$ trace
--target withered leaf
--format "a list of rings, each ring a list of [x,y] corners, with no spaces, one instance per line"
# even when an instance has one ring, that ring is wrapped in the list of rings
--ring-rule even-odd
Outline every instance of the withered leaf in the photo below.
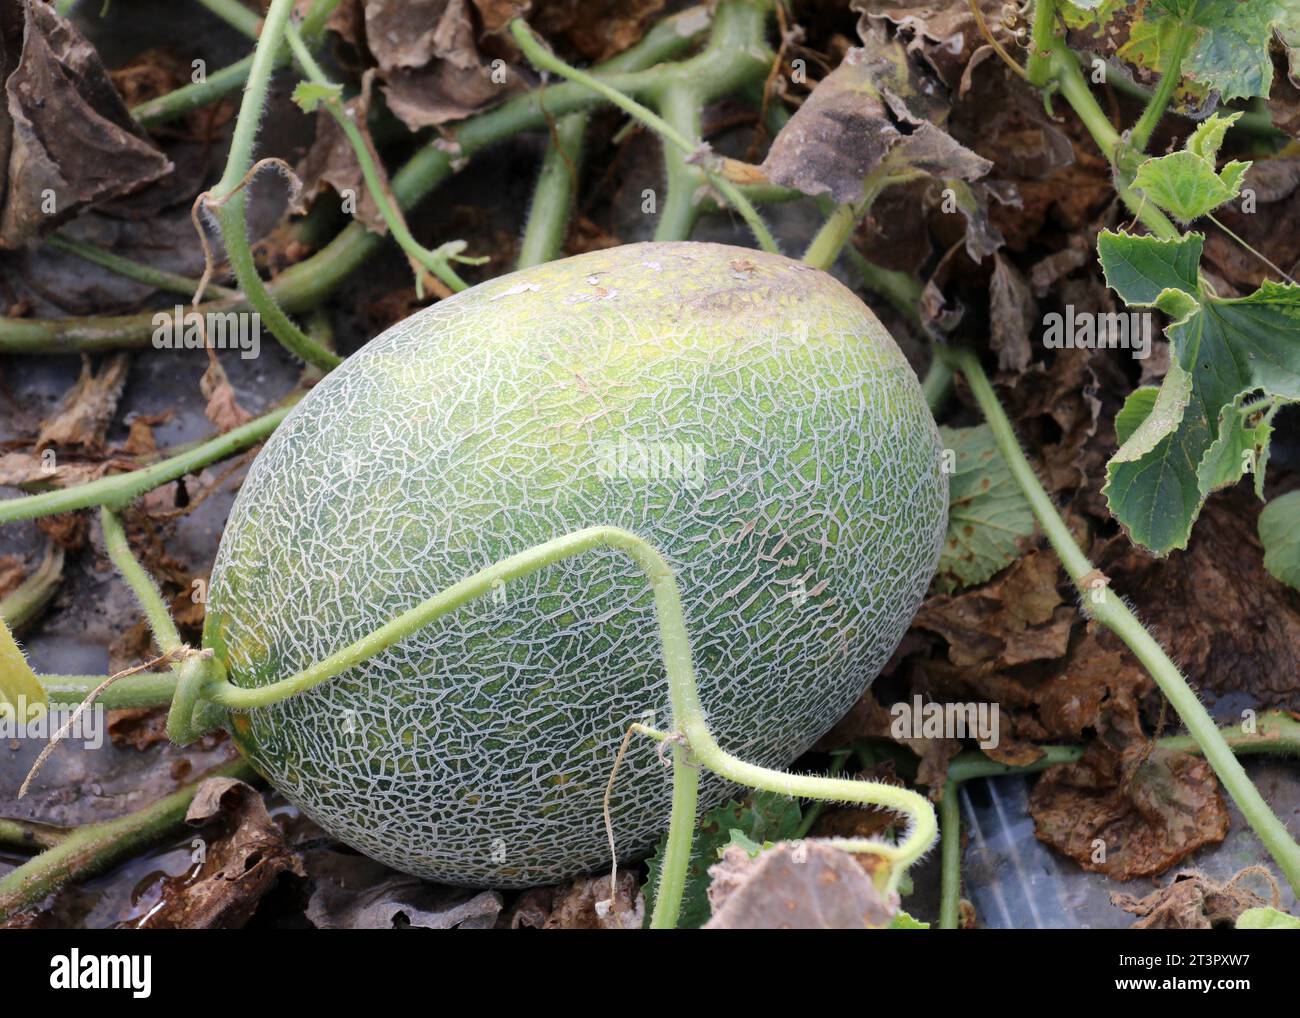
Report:
[[[806,839],[797,843],[781,842],[752,859],[742,846],[730,845],[724,852],[721,861],[710,868],[711,882],[709,896],[713,914],[705,929],[881,929],[890,925],[896,906],[888,904],[858,862],[847,853],[822,840]]]
[[[1180,871],[1170,884],[1142,898],[1116,892],[1111,894],[1111,903],[1141,918],[1132,925],[1133,929],[1208,929],[1218,926],[1231,926],[1242,912],[1250,908],[1267,906],[1268,902],[1248,888],[1240,886],[1245,877],[1262,875],[1271,881],[1271,877],[1264,867],[1257,866],[1244,869],[1222,884],[1194,871]],[[1276,905],[1276,884],[1273,898]]]
[[[79,449],[91,454],[103,451],[107,429],[115,412],[126,381],[130,362],[129,354],[119,353],[110,356],[96,373],[88,357],[83,357],[81,373],[73,388],[67,393],[57,414],[43,424],[36,443],[37,451],[52,447],[63,449]]]
[[[909,49],[918,50],[949,87],[955,87],[972,56],[985,45],[968,0],[851,0],[849,8],[860,14],[857,33],[864,41],[880,34],[883,27],[890,26],[909,43]],[[1015,41],[1003,25],[1002,0],[978,0],[986,24],[1004,46],[1012,47]]]
[[[58,16],[50,5],[29,0],[0,0],[0,77],[4,82],[5,107],[0,110],[0,248],[16,248],[50,231],[85,208],[133,192],[170,172],[173,166],[136,126],[94,49],[68,21]]]
[[[633,871],[619,871],[615,897],[610,897],[611,886],[608,874],[580,878],[570,883],[551,888],[536,888],[525,892],[512,910],[510,928],[569,929],[642,929],[645,917],[645,900],[640,891],[638,878]]]
[[[1119,536],[1093,548],[1092,559],[1111,580],[1113,586],[1142,606],[1144,620],[1157,636],[1176,647],[1179,664],[1195,688],[1219,693],[1244,692],[1257,705],[1296,709],[1300,704],[1300,594],[1274,579],[1265,569],[1256,527],[1261,504],[1244,485],[1215,494],[1207,503],[1203,515],[1208,521],[1196,529],[1186,552],[1157,561]]]
[[[349,192],[355,203],[355,217],[372,231],[382,236],[387,233],[388,227],[366,182],[355,152],[339,124],[329,112],[323,109],[316,112],[316,134],[312,146],[295,169],[302,182],[302,195],[310,200],[330,185],[339,196]],[[361,93],[344,104],[373,153],[367,121],[374,70],[364,73]],[[376,158],[374,164],[384,187],[388,189],[388,176],[381,160]]]
[[[368,0],[365,5],[366,39],[378,63],[382,89],[390,110],[412,131],[459,120],[502,101],[524,86],[519,70],[512,68],[496,81],[492,64],[480,51],[467,0],[423,0],[410,4]]]
[[[908,747],[920,760],[916,781],[930,789],[932,798],[936,798],[941,794],[946,778],[948,764],[963,746],[957,738],[916,738],[906,734],[899,738],[894,737],[893,716],[888,709],[879,702],[872,691],[868,690],[849,712],[817,743],[815,750],[826,751],[845,746],[860,738],[875,738],[890,739]]]
[[[1063,605],[1058,589],[1059,563],[1053,554],[1034,551],[1017,560],[1000,580],[957,596],[941,595],[928,599],[917,614],[914,625],[940,634],[949,642],[948,659],[956,666],[982,665],[999,669],[1036,660],[1060,658],[1065,654],[1075,613],[1073,607]]]
[[[1164,872],[1202,846],[1222,841],[1229,828],[1229,815],[1211,767],[1201,758],[1153,747],[1132,746],[1116,761],[1097,744],[1091,745],[1080,763],[1047,769],[1028,799],[1038,839],[1075,860],[1081,867],[1121,881]]]
[[[666,5],[665,0],[616,0],[596,4],[589,0],[543,0],[528,15],[535,29],[549,40],[566,43],[588,61],[601,62],[625,50],[637,42]],[[524,0],[474,0],[483,15],[485,30],[492,31],[512,6],[523,5]],[[707,26],[710,15],[704,7],[697,7],[695,16],[689,15],[692,29],[698,31]],[[684,16],[678,28],[685,32],[687,22]]]
[[[269,815],[260,794],[248,784],[231,778],[215,777],[202,782],[185,818],[197,828],[217,824],[215,836],[205,839],[195,874],[165,880],[162,901],[134,926],[140,928],[242,928],[255,911],[259,902],[284,871],[302,875],[302,867],[295,853],[286,846],[280,828]]]
[[[1017,268],[1003,254],[994,252],[994,269],[990,282],[990,342],[998,357],[999,370],[1019,372],[1027,366],[1032,356],[1030,338],[1034,329],[1036,306],[1027,281]]]
[[[204,413],[222,434],[246,423],[252,419],[252,415],[240,406],[233,388],[224,369],[218,360],[213,357],[200,380],[200,391],[207,401]]]
[[[918,74],[900,44],[871,40],[865,46],[849,50],[841,64],[821,81],[775,139],[761,168],[770,180],[812,195],[827,193],[839,204],[861,201],[866,176],[888,160],[891,171],[901,175],[920,172],[939,177],[969,180],[983,175],[993,165],[961,145],[937,126],[947,117],[948,107],[941,85]]]
[[[492,891],[473,891],[427,883],[415,877],[395,872],[369,858],[323,849],[306,852],[304,860],[305,870],[314,885],[306,912],[308,920],[319,929],[468,928],[491,928],[503,906],[500,895]]]

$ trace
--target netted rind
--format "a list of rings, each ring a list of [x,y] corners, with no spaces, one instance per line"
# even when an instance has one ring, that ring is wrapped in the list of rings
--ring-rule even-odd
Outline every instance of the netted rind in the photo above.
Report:
[[[264,685],[318,661],[471,572],[550,538],[599,523],[624,527],[651,541],[678,569],[703,703],[721,746],[753,762],[784,767],[848,710],[886,662],[919,604],[937,563],[948,506],[937,431],[910,366],[870,312],[832,277],[783,258],[714,244],[634,244],[568,259],[490,281],[404,320],[347,360],[300,403],[258,456],[231,513],[211,580],[206,637],[239,685]],[[255,765],[292,801],[339,839],[396,868],[438,881],[511,888],[549,882],[609,864],[600,805],[616,749],[631,721],[671,724],[651,597],[637,568],[616,552],[597,552],[548,568],[427,627],[378,657],[296,698],[236,718],[234,734]],[[611,804],[620,855],[643,853],[664,830],[671,780],[646,739],[633,741]],[[702,808],[728,794],[725,782],[705,776]]]

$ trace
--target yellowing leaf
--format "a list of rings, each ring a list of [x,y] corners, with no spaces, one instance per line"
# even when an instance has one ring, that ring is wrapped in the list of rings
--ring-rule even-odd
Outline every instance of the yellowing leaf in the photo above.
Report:
[[[14,713],[20,721],[26,720],[19,708],[24,706],[28,715],[34,707],[48,708],[48,696],[31,668],[4,621],[0,618],[0,713]]]

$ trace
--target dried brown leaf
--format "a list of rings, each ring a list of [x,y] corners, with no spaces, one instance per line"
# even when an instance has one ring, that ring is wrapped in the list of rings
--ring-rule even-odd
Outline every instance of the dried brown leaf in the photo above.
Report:
[[[36,443],[38,452],[47,448],[76,449],[93,454],[104,451],[106,431],[115,412],[125,384],[130,363],[129,354],[119,353],[110,356],[95,373],[88,357],[83,357],[81,373],[73,388],[67,393],[57,414],[43,424]]]
[[[1027,281],[1017,268],[1003,255],[995,252],[993,273],[990,282],[990,344],[997,353],[999,370],[1019,372],[1027,366],[1031,358],[1030,337],[1036,326],[1036,306]]]
[[[304,875],[298,857],[286,846],[280,828],[269,815],[260,794],[248,784],[231,778],[215,777],[202,782],[185,818],[190,824],[212,832],[202,842],[201,854],[196,857],[197,873],[165,880],[161,902],[134,925],[138,928],[240,928],[249,921],[261,899],[285,872]]]
[[[1271,882],[1273,878],[1263,866],[1244,869],[1222,884],[1194,871],[1180,871],[1169,884],[1142,898],[1117,892],[1110,895],[1112,904],[1142,918],[1133,924],[1133,929],[1205,929],[1233,926],[1238,916],[1248,908],[1269,906],[1269,902],[1247,888],[1239,886],[1245,877],[1262,875]],[[1274,882],[1272,901],[1277,906],[1277,888]]]
[[[372,231],[382,236],[388,232],[388,227],[368,186],[353,147],[334,117],[323,108],[316,113],[316,134],[312,145],[295,170],[301,180],[304,199],[312,199],[329,186],[338,194],[346,196],[349,191],[355,208],[354,216]],[[374,149],[367,122],[374,71],[365,72],[361,93],[344,104],[373,154]],[[374,163],[385,190],[389,188],[388,177],[381,160],[375,158]]]
[[[523,87],[523,78],[517,69],[500,67],[504,74],[497,74],[492,62],[480,51],[468,0],[422,0],[410,4],[368,0],[364,6],[367,42],[378,63],[382,88],[390,110],[412,131],[459,120],[499,103]]]
[[[0,1],[0,77],[4,82],[5,109],[0,110],[0,248],[17,248],[48,232],[86,208],[135,191],[169,173],[173,166],[136,125],[92,45],[48,4],[25,0]]]
[[[1028,797],[1038,839],[1075,860],[1081,867],[1121,881],[1164,872],[1202,846],[1222,841],[1229,828],[1229,815],[1211,767],[1200,758],[1131,742],[1126,750],[1116,755],[1094,743],[1079,763],[1049,768]]]
[[[223,434],[248,422],[254,416],[239,405],[233,387],[219,361],[214,358],[210,362],[208,367],[200,380],[200,391],[207,401],[205,415]]]
[[[368,858],[325,849],[315,849],[306,853],[303,861],[306,873],[314,886],[306,911],[307,919],[320,929],[469,928],[492,928],[503,906],[500,895],[492,891],[477,891],[431,884],[408,875],[398,873]]]
[[[720,862],[710,868],[709,899],[713,914],[705,929],[882,929],[889,925],[896,907],[887,903],[858,862],[849,854],[825,842],[808,839],[794,843],[782,842],[752,858],[741,846],[728,846]]]

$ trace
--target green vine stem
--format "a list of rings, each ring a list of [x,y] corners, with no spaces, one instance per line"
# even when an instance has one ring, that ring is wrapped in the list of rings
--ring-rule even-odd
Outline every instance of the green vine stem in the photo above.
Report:
[[[1249,133],[1265,139],[1281,139],[1289,137],[1285,132],[1273,125],[1271,117],[1267,112],[1249,110],[1241,113],[1240,117],[1229,130]],[[1115,91],[1141,101],[1145,104],[1150,102],[1156,91],[1139,84],[1123,73],[1107,77],[1107,85]],[[1189,113],[1176,110],[1170,110],[1174,115],[1186,118],[1192,117]]]
[[[98,506],[119,510],[148,491],[200,469],[263,441],[289,413],[292,405],[279,408],[232,430],[142,469],[116,475],[68,488],[0,501],[0,524]]]
[[[135,594],[159,648],[164,655],[173,654],[183,646],[183,642],[158,587],[136,559],[129,546],[120,517],[107,507],[101,509],[101,523],[109,557]]]
[[[562,118],[555,124],[534,191],[516,265],[517,270],[552,261],[561,254],[577,191],[588,117],[582,113],[574,113]]]
[[[58,590],[62,579],[65,554],[61,546],[52,542],[47,548],[39,567],[16,588],[0,600],[0,621],[7,625],[12,631],[16,631],[34,619],[53,598]]]
[[[1053,56],[1056,39],[1057,0],[1035,0],[1029,55],[1025,70],[1026,76],[1031,83],[1041,88],[1047,87],[1053,75]]]
[[[253,64],[254,55],[250,54],[238,61],[205,76],[203,80],[186,85],[167,94],[137,105],[130,110],[138,123],[148,129],[178,118],[235,92],[246,84]],[[329,18],[341,0],[315,0],[310,11],[303,20],[302,31],[309,44],[314,47],[318,44]],[[278,69],[288,63],[289,55],[286,47],[281,47],[276,54],[275,65]]]
[[[661,242],[688,240],[703,209],[697,197],[705,178],[699,169],[687,162],[687,155],[678,146],[663,144],[664,177],[666,190],[662,206],[659,210],[654,239]],[[687,84],[674,81],[660,93],[659,106],[663,119],[684,138],[700,137],[702,129],[702,105],[693,88]]]
[[[700,768],[685,745],[679,743],[673,746],[673,790],[669,825],[661,867],[661,874],[650,922],[651,929],[674,929],[677,925],[685,890],[696,825],[698,821],[697,809]]]
[[[545,48],[521,18],[510,23],[511,33],[525,55],[538,69],[552,72],[586,87],[652,129],[690,159],[696,159],[712,185],[736,210],[749,226],[760,246],[767,251],[779,254],[779,249],[770,231],[754,207],[737,186],[716,171],[706,147],[696,138],[689,137],[653,111],[610,84],[597,77],[570,66]],[[683,87],[678,80],[673,87]]]
[[[857,225],[868,212],[878,196],[888,187],[910,181],[926,175],[920,172],[901,171],[886,160],[873,169],[865,179],[863,197],[857,202],[834,206],[822,228],[810,243],[801,259],[805,263],[827,271],[832,267],[852,236]]]
[[[95,703],[107,710],[126,708],[143,708],[165,706],[172,702],[176,691],[177,679],[174,673],[146,672],[119,678],[96,697]],[[48,695],[51,703],[67,707],[78,707],[97,689],[104,684],[108,676],[43,674],[37,676]]]
[[[464,246],[462,242],[451,242],[435,250],[428,250],[414,238],[400,210],[390,198],[386,187],[378,172],[376,155],[369,141],[362,133],[349,110],[345,108],[340,98],[336,94],[322,100],[325,108],[343,132],[355,154],[370,196],[392,235],[412,263],[415,270],[417,296],[423,298],[423,279],[420,267],[432,273],[454,292],[464,290],[468,286],[451,267],[450,258]],[[295,58],[311,83],[336,93],[342,92],[324,73],[311,54],[295,26],[290,22],[286,28],[288,42]]]
[[[249,765],[241,759],[210,771],[198,780],[140,810],[117,819],[75,828],[53,846],[12,871],[0,879],[0,921],[4,921],[19,911],[38,903],[50,893],[67,883],[102,873],[116,863],[163,839],[179,828],[202,782],[210,777],[230,777],[248,781],[256,776]]]
[[[199,207],[213,210],[220,228],[229,264],[245,296],[284,348],[305,362],[327,371],[341,363],[341,358],[320,346],[293,323],[268,290],[257,269],[247,232],[246,213],[247,202],[246,185],[253,168],[253,147],[264,110],[270,77],[275,68],[294,0],[271,0],[257,45],[230,145],[225,171],[211,192],[199,198]]]
[[[699,703],[690,643],[675,575],[658,551],[636,535],[613,526],[586,528],[510,556],[471,575],[402,614],[366,636],[303,671],[264,686],[243,688],[215,675],[220,665],[213,659],[206,659],[210,677],[200,690],[204,699],[228,710],[243,711],[264,707],[305,691],[386,650],[434,620],[507,583],[565,559],[600,549],[612,549],[628,555],[641,569],[653,590],[665,671],[668,679],[675,742],[673,811],[662,869],[661,900],[652,919],[652,926],[675,926],[688,866],[694,828],[697,776],[692,770],[702,765],[735,782],[792,796],[882,806],[909,816],[909,828],[897,845],[875,840],[844,840],[837,843],[849,850],[875,853],[887,863],[882,882],[885,891],[894,891],[905,870],[932,846],[938,830],[933,806],[920,794],[897,786],[863,781],[791,774],[747,763],[724,751],[714,740]],[[190,708],[182,704],[186,719]]]
[[[392,177],[391,189],[400,207],[407,212],[454,173],[456,164],[522,131],[545,128],[548,117],[586,110],[600,99],[578,84],[566,82],[520,95],[459,125],[448,139],[423,147]],[[38,320],[0,317],[0,354],[101,351],[149,344],[153,329],[152,311],[128,315]],[[292,312],[312,308],[372,256],[384,239],[354,222],[314,255],[278,274],[267,289],[282,308]],[[656,65],[677,56],[699,38],[702,8],[692,8],[658,22],[637,44],[602,65],[602,77],[631,95],[647,93],[665,71]],[[722,94],[753,65],[751,33],[761,28],[743,18],[745,5],[732,2],[719,7],[711,44],[702,54],[677,66],[690,69],[710,99]],[[215,302],[197,306],[199,312],[248,310],[247,301]]]
[[[1200,30],[1189,20],[1181,20],[1177,26],[1168,60],[1168,64],[1137,122],[1129,133],[1129,145],[1136,152],[1144,152],[1159,122],[1164,115],[1181,80],[1181,70],[1183,62]]]
[[[193,295],[199,284],[197,279],[161,270],[127,259],[95,246],[55,234],[45,238],[45,244],[54,249],[71,254],[107,269],[121,276],[164,291],[182,294],[188,297]],[[237,298],[237,292],[224,287],[210,284],[207,288],[219,297],[230,299]]]
[[[1003,456],[1054,550],[1079,592],[1083,611],[1119,636],[1148,671],[1175,710],[1240,811],[1265,846],[1294,890],[1300,895],[1300,848],[1253,784],[1198,698],[1173,662],[1119,596],[1109,591],[1105,580],[1075,543],[1069,530],[1037,478],[1014,435],[1010,423],[974,352],[963,349],[947,350],[953,367],[964,375]]]
[[[68,836],[68,829],[54,825],[31,821],[7,819],[0,819],[0,843],[22,849],[34,849],[42,850],[54,847]]]
[[[250,9],[237,0],[196,0],[200,4],[229,25],[253,40],[258,38],[262,19]]]
[[[962,783],[974,779],[1016,774],[1038,773],[1052,766],[1077,762],[1083,756],[1084,748],[1077,746],[1040,746],[1044,756],[1028,765],[1015,766],[994,761],[978,751],[965,751],[950,761],[940,809],[942,849],[941,899],[939,925],[945,929],[955,929],[959,925],[961,832],[957,793]],[[1300,756],[1300,721],[1281,711],[1268,711],[1258,716],[1255,733],[1244,732],[1239,724],[1221,728],[1219,732],[1236,756],[1257,755]],[[1192,736],[1170,736],[1157,740],[1156,745],[1170,751],[1199,754],[1201,748]]]

